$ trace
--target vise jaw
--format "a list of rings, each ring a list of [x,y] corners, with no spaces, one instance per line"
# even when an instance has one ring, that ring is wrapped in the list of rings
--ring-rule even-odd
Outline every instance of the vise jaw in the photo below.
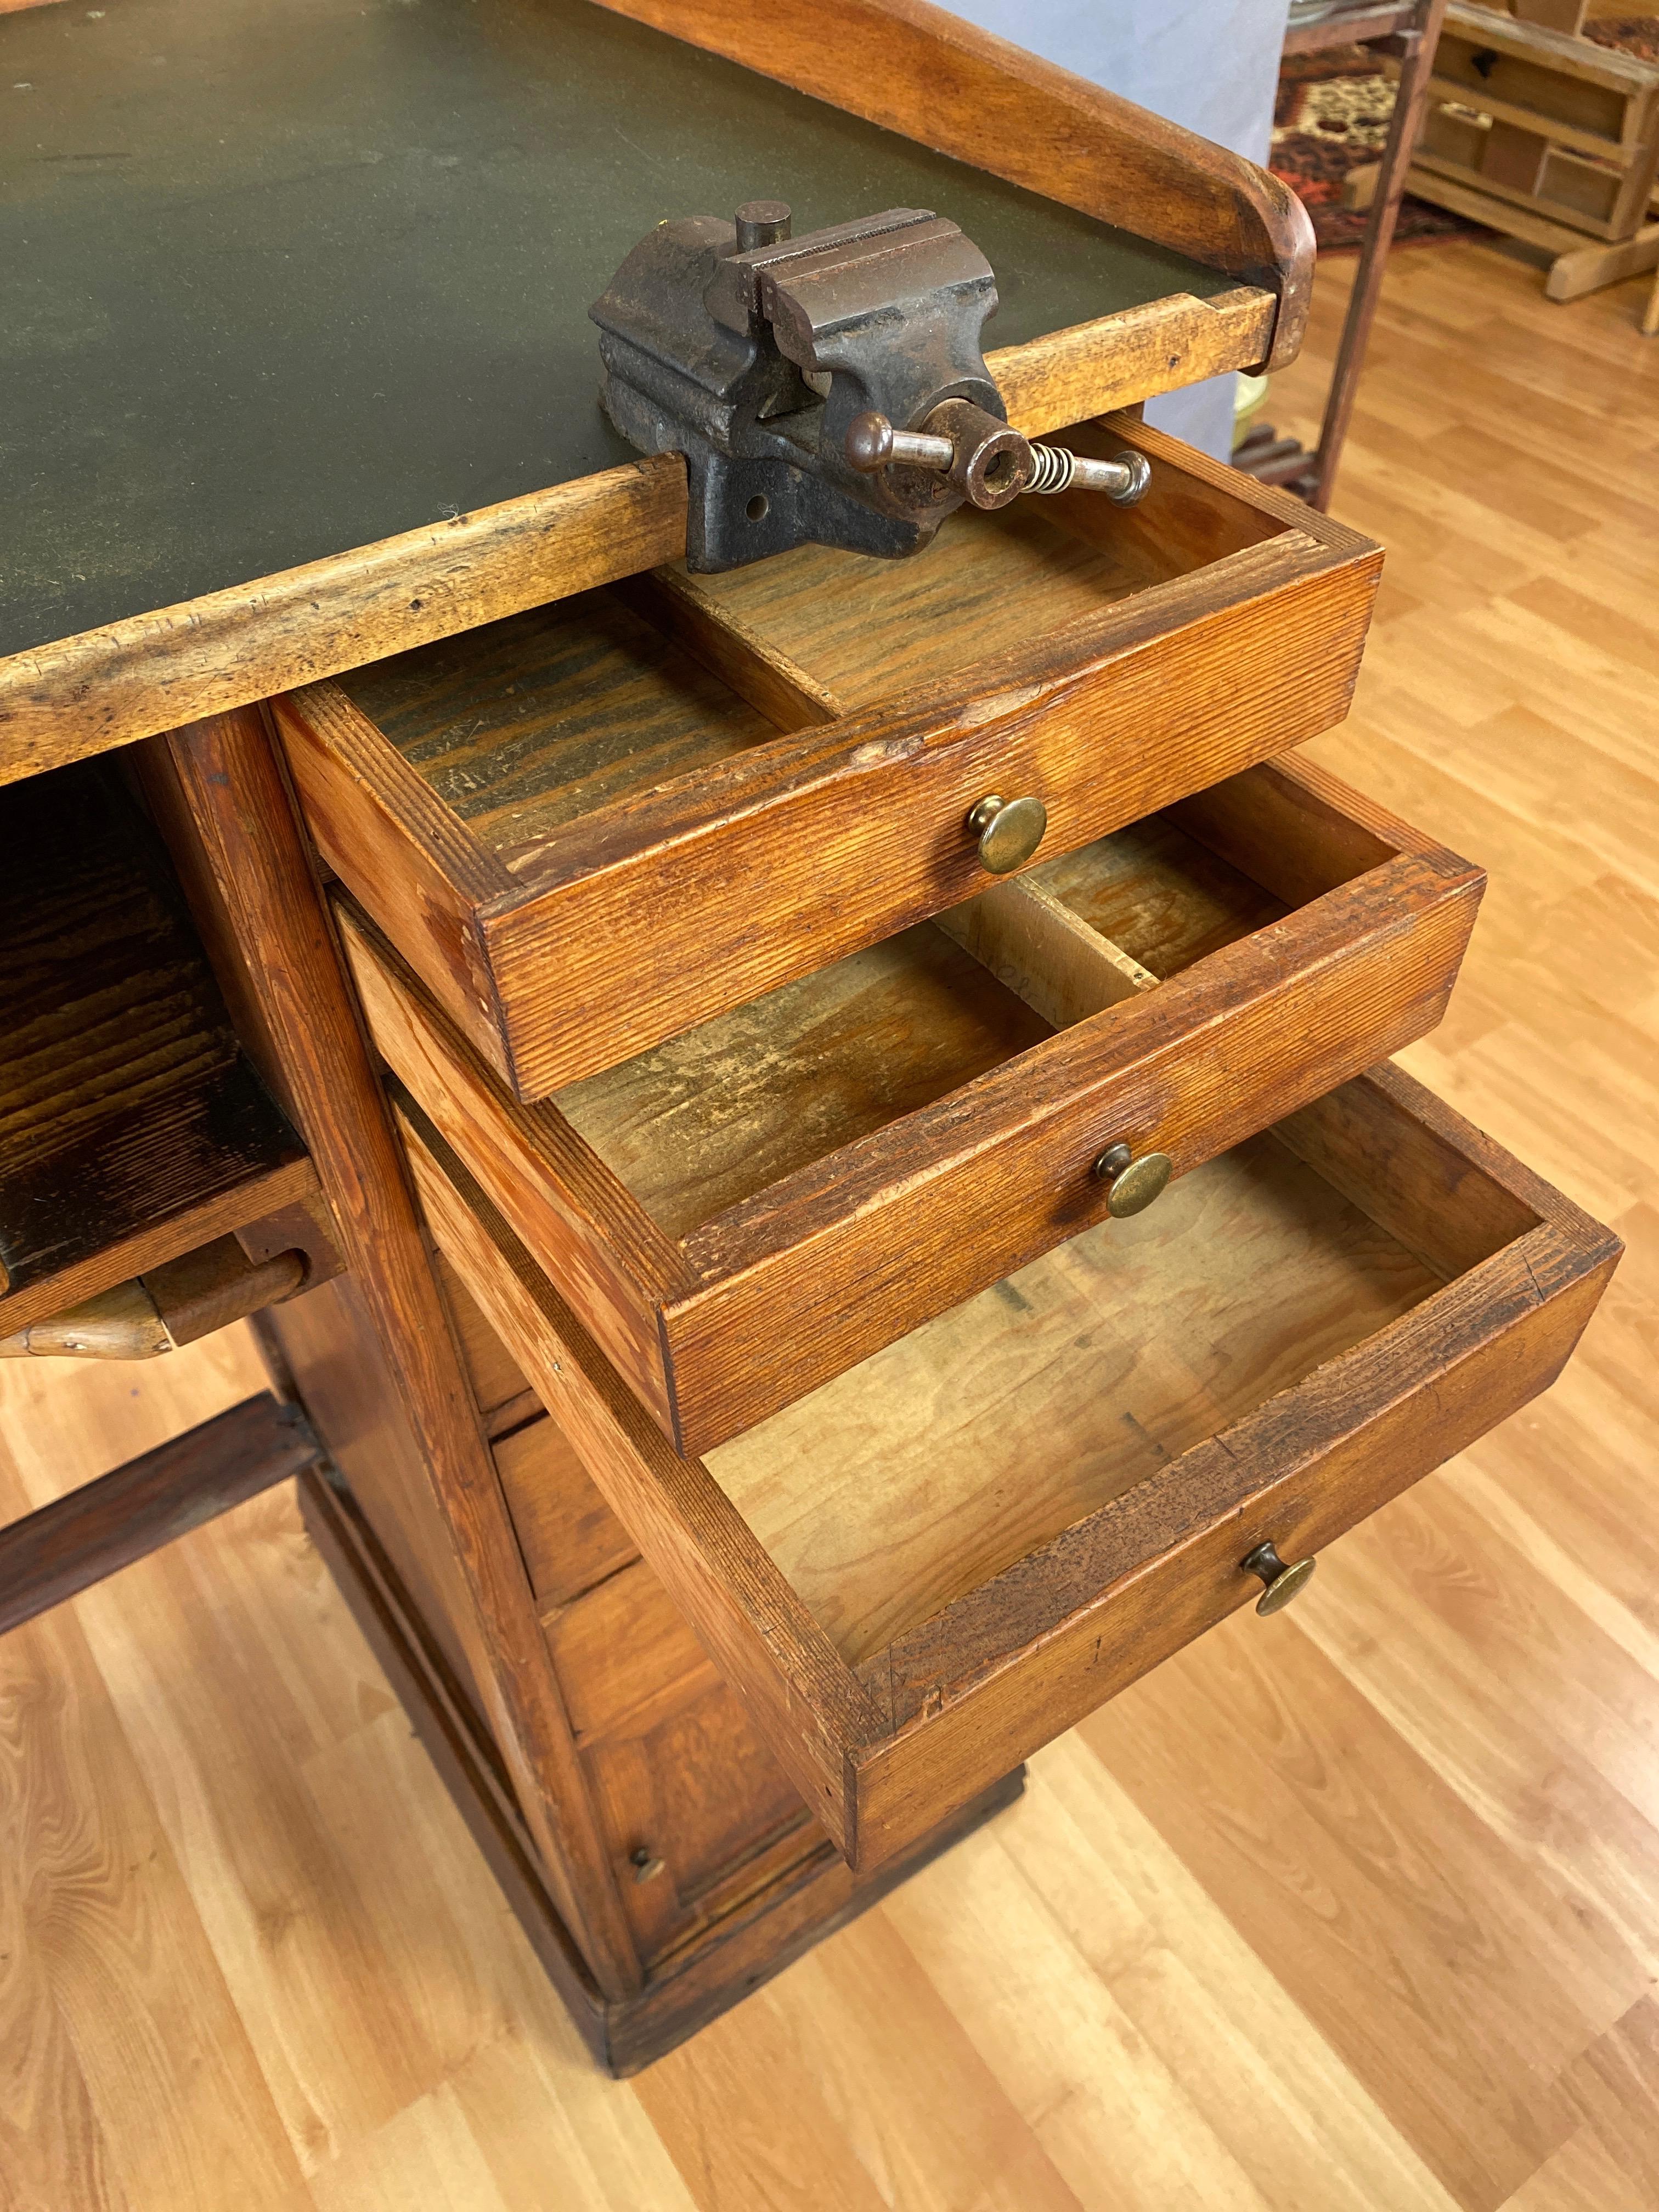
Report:
[[[632,251],[590,314],[601,329],[602,404],[621,433],[644,453],[684,453],[689,476],[688,567],[706,573],[737,567],[809,542],[890,557],[916,552],[970,491],[933,465],[854,465],[848,437],[860,416],[905,428],[922,423],[946,402],[964,402],[985,445],[1006,422],[1006,409],[981,356],[981,329],[999,304],[992,267],[953,222],[922,210],[897,209],[792,239],[789,209],[776,201],[750,203],[732,222],[706,216],[663,222]],[[1000,442],[1024,443],[1004,429]]]

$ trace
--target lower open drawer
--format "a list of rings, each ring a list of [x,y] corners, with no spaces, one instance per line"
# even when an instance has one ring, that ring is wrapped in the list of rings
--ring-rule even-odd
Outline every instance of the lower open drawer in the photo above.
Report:
[[[483,1191],[405,1093],[399,1109],[433,1232],[813,1810],[856,1869],[878,1866],[940,1823],[1011,1766],[1262,1589],[1242,1562],[1267,1541],[1288,1562],[1310,1554],[1514,1411],[1553,1380],[1595,1306],[1620,1249],[1616,1239],[1407,1078],[1387,1068],[1352,1082],[1186,1176],[1149,1214],[1084,1232],[696,1462],[677,1457]]]

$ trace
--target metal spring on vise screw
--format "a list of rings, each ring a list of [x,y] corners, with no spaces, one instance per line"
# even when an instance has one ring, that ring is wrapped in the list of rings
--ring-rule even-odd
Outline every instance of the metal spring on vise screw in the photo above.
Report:
[[[1150,472],[1144,457],[1131,451],[1109,462],[1089,462],[1068,450],[1031,441],[1032,468],[1022,488],[1029,494],[1061,493],[1080,477],[1087,488],[1103,490],[1119,503],[1132,503],[1145,492]]]

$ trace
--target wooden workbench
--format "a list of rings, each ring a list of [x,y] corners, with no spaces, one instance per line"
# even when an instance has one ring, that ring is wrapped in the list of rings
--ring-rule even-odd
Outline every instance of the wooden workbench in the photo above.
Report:
[[[1307,304],[1307,219],[1266,174],[911,0],[769,10],[665,0],[187,12],[176,0],[133,0],[84,20],[51,8],[0,22],[10,76],[41,119],[15,162],[9,222],[35,308],[10,331],[25,462],[44,489],[18,533],[0,696],[0,774],[48,809],[130,785],[166,846],[216,985],[203,1019],[256,1070],[329,1218],[263,1317],[278,1388],[314,1425],[309,1458],[272,1425],[271,1466],[301,1474],[308,1520],[545,1963],[604,2062],[627,2070],[672,2045],[1018,1792],[1025,1753],[1250,1597],[1276,1607],[1307,1580],[1312,1553],[1549,1382],[1595,1304],[1617,1243],[1433,1099],[1376,1064],[1439,1018],[1480,896],[1480,871],[1285,753],[1346,711],[1379,567],[1370,542],[1145,429],[1137,404],[1184,381],[1291,355]],[[686,575],[684,461],[628,454],[598,415],[588,301],[653,223],[781,192],[807,223],[920,201],[954,217],[991,257],[1005,300],[989,362],[1018,428],[1146,462],[1145,503],[1109,514],[1083,494],[957,519],[909,563],[803,549],[713,581]],[[988,890],[988,828],[1016,793],[1037,826],[1016,872]]]

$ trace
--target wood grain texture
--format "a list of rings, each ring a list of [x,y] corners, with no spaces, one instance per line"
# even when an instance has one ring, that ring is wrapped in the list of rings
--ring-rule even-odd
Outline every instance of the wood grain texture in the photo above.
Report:
[[[598,1492],[557,1425],[542,1414],[495,1445],[495,1462],[535,1596],[543,1608],[563,1605],[637,1559],[637,1547]]]
[[[19,779],[157,732],[176,723],[232,709],[679,557],[685,549],[685,473],[679,456],[665,454],[572,481],[0,659],[0,783]],[[1274,278],[1201,301],[1183,292],[988,355],[988,368],[1008,395],[1010,419],[1031,435],[1213,375],[1294,350],[1303,309]],[[1172,134],[1225,164],[1234,159],[1188,134]],[[1290,222],[1301,218],[1299,204],[1283,195]],[[1140,115],[1158,134],[1171,128]]]
[[[1066,426],[1268,357],[1273,350],[1281,313],[1279,300],[1271,289],[1246,285],[1206,300],[1176,295],[987,356],[988,365],[1002,393],[1008,418],[1029,437],[1042,437]]]
[[[0,1644],[6,1847],[0,1858],[3,2171],[29,2212],[177,2212],[181,2201],[371,2212],[430,2200],[440,2149],[449,2212],[1057,2212],[1303,2206],[1364,2212],[1651,2212],[1659,2118],[1643,2025],[1659,1957],[1659,1835],[1650,1797],[1659,1663],[1650,1626],[1659,1553],[1653,1494],[1659,1126],[1652,980],[1659,954],[1649,702],[1659,636],[1647,574],[1659,467],[1658,357],[1637,326],[1650,276],[1560,310],[1533,267],[1474,240],[1395,251],[1339,492],[1341,511],[1392,548],[1355,712],[1318,757],[1491,870],[1492,884],[1448,1020],[1405,1056],[1413,1070],[1625,1233],[1630,1248],[1577,1355],[1550,1394],[1325,1552],[1309,1593],[1275,1621],[1237,1613],[1036,1758],[1021,1803],[632,2082],[604,2081],[508,1913],[281,1492],[224,1517]],[[110,1371],[20,1361],[0,1376],[0,1512],[21,1512],[261,1386],[216,1339],[112,1389]],[[1274,388],[1275,420],[1316,436],[1352,260],[1322,268],[1308,350]],[[302,2069],[327,2136],[294,2121],[314,2184],[272,2142],[274,2105],[249,2100],[260,2069],[325,2051],[338,2063]],[[112,2007],[112,1984],[141,1927],[155,1946],[134,2002]],[[201,2068],[154,2091],[158,2057],[185,2033]],[[318,1928],[334,1942],[315,1972],[292,1972],[295,1938]],[[1540,435],[1565,465],[1540,478]],[[340,1948],[373,1915],[376,1944]]]
[[[186,878],[222,916],[211,936],[234,943],[307,1139],[380,1353],[391,1368],[414,1453],[409,1502],[418,1522],[441,1532],[432,1558],[461,1650],[544,1859],[562,1917],[578,1936],[600,1989],[613,1996],[638,1985],[639,1972],[547,1664],[524,1571],[408,1190],[400,1160],[274,742],[259,716],[248,713],[192,725],[156,743],[155,777],[176,791],[173,831],[198,856]]]
[[[926,924],[531,1107],[507,1099],[390,951],[348,914],[345,939],[378,1048],[574,1307],[677,1449],[708,1450],[1105,1214],[1107,1194],[1091,1164],[1111,1141],[1169,1153],[1182,1173],[1421,1034],[1441,1012],[1474,915],[1480,873],[1313,771],[1264,766],[1210,795],[1197,824],[1309,903],[1295,911],[1172,823],[1153,823],[1036,872],[1060,888],[1060,915],[1119,929],[1169,979],[1138,991],[1097,937],[1109,986],[1057,1036],[1046,1021],[1067,1009],[1041,988],[1036,1010]]]
[[[299,1135],[264,1089],[239,1041],[161,852],[142,814],[103,769],[88,765],[6,793],[0,807],[6,856],[0,923],[6,950],[0,1006],[5,1054],[0,1073],[0,1335],[8,1335],[302,1196],[315,1185]]]
[[[508,641],[493,636],[371,681],[403,757],[331,685],[293,697],[277,711],[323,857],[522,1098],[537,1097],[967,896],[983,883],[964,817],[988,789],[1035,791],[1049,808],[1044,855],[1064,852],[1326,726],[1346,709],[1375,585],[1377,556],[1364,539],[1121,418],[1076,442],[1142,446],[1153,459],[1152,490],[1111,530],[1062,501],[1001,524],[975,516],[945,545],[907,565],[793,554],[757,578],[690,586],[842,700],[862,684],[865,700],[836,720],[713,750],[695,770],[622,789],[567,818],[563,761],[590,775],[598,743],[611,773],[645,777],[610,700],[647,683],[684,744],[711,750],[695,714],[665,687],[660,652],[602,629],[590,652],[547,649],[540,617]],[[414,793],[409,772],[430,751],[432,772],[469,815],[431,830],[431,793]],[[487,896],[476,872],[506,866],[514,884]],[[1132,754],[1110,741],[1124,726],[1144,733]],[[635,979],[625,999],[613,988],[617,963]],[[1058,627],[1036,629],[1032,592]]]
[[[655,457],[459,517],[9,658],[0,665],[0,778],[11,781],[252,701],[656,563],[684,550],[684,464],[673,456]]]
[[[574,1943],[553,1908],[528,1833],[432,1661],[417,1619],[362,1518],[329,1485],[310,1479],[301,1486],[303,1520],[478,1846],[485,1863],[465,1859],[456,1876],[500,1884],[536,1954],[515,1964],[495,2000],[508,2021],[501,2040],[465,2056],[454,2104],[471,2115],[477,2136],[462,2130],[479,2169],[511,2168],[521,2186],[556,2191],[535,2202],[562,2204],[568,2187],[648,2189],[653,2207],[666,2162],[652,2163],[649,2140],[619,2141],[617,2109],[572,2051],[578,2033],[610,2071],[625,2076],[653,2062],[878,1899],[886,1889],[1018,1797],[1024,1777],[1015,1773],[924,1849],[873,1882],[856,1885],[829,1844],[802,1830],[799,1808],[783,1820],[770,1849],[755,1852],[735,1875],[668,1908],[676,1940],[641,1993],[611,2003],[598,1997]],[[571,2135],[568,2159],[550,2174],[544,2157],[516,2159],[498,2136],[514,2110],[544,2110],[555,2093],[604,2130],[612,2157]],[[358,2187],[374,2185],[381,2166],[371,2151],[359,2172],[344,2159],[317,2173],[317,2205],[361,2203]],[[553,2072],[533,2069],[528,2080],[510,2062],[530,2027]],[[701,1744],[714,1790],[745,1778],[720,1769],[718,1741]],[[673,1820],[685,1810],[672,1798],[650,1808]],[[608,1810],[624,1811],[611,1793],[610,1774],[600,1781]],[[648,1940],[654,1915],[631,1899]],[[454,1846],[450,1837],[428,1826],[425,1841]],[[729,1711],[730,1697],[719,1689],[709,1694]],[[477,2145],[494,2140],[488,2160]]]
[[[491,1330],[460,1280],[440,1254],[434,1258],[434,1267],[471,1389],[487,1429],[493,1437],[534,1416],[532,1409],[524,1404],[529,1394],[527,1382],[498,1336]],[[507,1417],[498,1423],[498,1413]]]
[[[606,5],[932,145],[1083,211],[1273,289],[1280,304],[1270,365],[1284,366],[1298,348],[1312,275],[1312,228],[1296,198],[1268,173],[921,0],[855,0],[832,24],[805,6],[784,6],[760,22],[733,0],[692,6],[688,0],[604,0]],[[850,55],[879,53],[879,69],[848,65]]]
[[[1312,233],[1297,201],[1264,171],[933,9],[866,0],[862,13],[887,43],[886,86],[907,68],[921,71],[893,112],[878,113],[806,40],[768,26],[784,48],[745,53],[760,27],[733,30],[705,10],[667,27],[839,104],[936,147],[942,126],[964,158],[1125,227],[1250,280],[1211,306],[1183,292],[988,356],[988,368],[1010,384],[1012,420],[1035,434],[1268,356],[1284,362],[1297,350],[1312,268]],[[678,456],[654,456],[184,602],[0,660],[0,781],[9,781],[313,681],[676,557],[686,545],[686,471]],[[987,123],[987,114],[1018,115],[1018,134]],[[779,51],[794,55],[805,76],[779,64]]]
[[[377,1049],[434,1117],[445,1138],[458,1142],[523,1235],[575,1291],[606,1355],[661,1421],[672,1423],[664,1354],[654,1313],[665,1295],[687,1280],[690,1273],[677,1246],[629,1197],[614,1176],[550,1104],[521,1107],[496,1085],[422,995],[399,988],[393,957],[343,901],[337,909],[342,940]]]
[[[708,1466],[669,1456],[483,1191],[413,1108],[404,1117],[422,1200],[446,1248],[721,1669],[853,1866],[872,1867],[911,1845],[985,1786],[985,1768],[1017,1760],[1242,1601],[1254,1586],[1237,1562],[1283,1522],[1292,1542],[1334,1536],[1548,1385],[1593,1311],[1620,1250],[1614,1239],[1402,1077],[1390,1073],[1352,1085],[1374,1116],[1368,1148],[1349,1156],[1346,1195],[1289,1157],[1322,1108],[1188,1181],[1154,1217],[1079,1239],[715,1452]],[[1394,1129],[1408,1153],[1420,1131],[1456,1158],[1464,1183],[1492,1186],[1509,1207],[1498,1238],[1449,1285],[1392,1236]],[[868,1698],[849,1698],[852,1665]]]
[[[874,1716],[869,1702],[824,1634],[700,1463],[677,1458],[480,1188],[411,1103],[398,1109],[412,1170],[431,1229],[577,1451],[600,1492],[690,1621],[817,1819],[842,1847],[851,1833],[846,1745],[862,1737]],[[762,1668],[753,1664],[757,1646],[768,1655]]]

